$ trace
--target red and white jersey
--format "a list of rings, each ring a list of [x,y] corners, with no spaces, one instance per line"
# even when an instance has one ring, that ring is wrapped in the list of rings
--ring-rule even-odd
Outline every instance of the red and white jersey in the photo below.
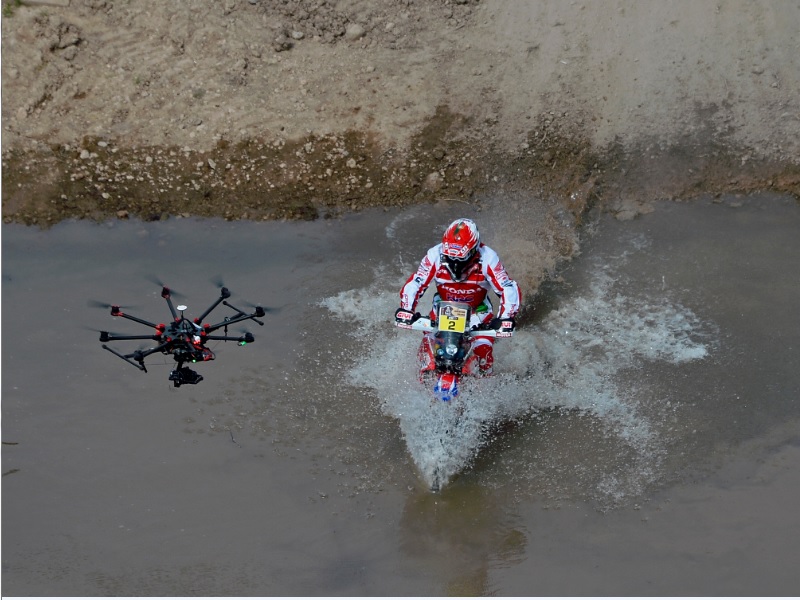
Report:
[[[496,252],[482,243],[478,246],[478,259],[466,272],[462,281],[455,281],[446,267],[441,264],[441,243],[429,249],[416,271],[406,282],[400,292],[400,304],[403,309],[414,312],[419,300],[431,283],[435,282],[437,291],[443,301],[463,302],[475,309],[485,300],[489,290],[495,291],[501,302],[497,317],[502,318],[514,317],[520,309],[521,295],[518,284],[508,276]]]

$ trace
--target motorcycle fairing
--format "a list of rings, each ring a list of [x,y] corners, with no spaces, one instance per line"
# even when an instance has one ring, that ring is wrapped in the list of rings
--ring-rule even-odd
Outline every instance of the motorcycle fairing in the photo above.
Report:
[[[433,393],[440,401],[448,402],[456,397],[459,393],[458,377],[456,373],[449,372],[441,374],[434,387]]]

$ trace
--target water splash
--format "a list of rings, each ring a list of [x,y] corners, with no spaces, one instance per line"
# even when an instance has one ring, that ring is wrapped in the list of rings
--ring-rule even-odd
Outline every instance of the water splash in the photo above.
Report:
[[[464,379],[461,395],[449,404],[433,400],[430,391],[418,381],[416,356],[421,334],[395,329],[391,322],[403,278],[388,283],[386,289],[367,288],[344,291],[321,302],[334,317],[355,325],[351,332],[365,350],[346,375],[346,384],[372,390],[381,403],[383,412],[397,420],[409,452],[427,485],[436,488],[469,467],[489,439],[488,432],[498,423],[523,419],[536,412],[551,409],[579,412],[596,418],[626,448],[629,459],[625,472],[606,473],[597,478],[595,494],[615,499],[639,492],[656,477],[666,448],[656,423],[641,410],[640,401],[630,389],[620,389],[619,372],[657,361],[678,365],[706,357],[709,351],[708,327],[691,310],[659,295],[627,295],[617,270],[628,258],[624,253],[605,264],[598,263],[587,291],[567,300],[534,327],[521,329],[512,339],[499,341],[495,347],[495,377],[480,380]]]

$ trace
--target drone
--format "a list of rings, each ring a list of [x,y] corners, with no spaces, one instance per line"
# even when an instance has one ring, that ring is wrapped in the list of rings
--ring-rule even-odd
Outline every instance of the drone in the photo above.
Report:
[[[100,340],[103,348],[142,371],[148,372],[144,362],[145,358],[156,353],[172,355],[177,364],[169,375],[169,380],[173,382],[174,387],[179,387],[184,384],[197,384],[204,380],[202,376],[185,365],[214,360],[215,355],[205,344],[210,341],[232,341],[241,346],[254,342],[254,337],[249,331],[237,337],[228,335],[228,326],[250,319],[263,327],[264,322],[257,319],[266,315],[264,307],[255,306],[253,312],[248,314],[226,301],[232,295],[226,287],[221,287],[220,295],[204,313],[192,320],[183,315],[188,307],[181,304],[176,307],[173,303],[170,288],[163,285],[161,295],[166,301],[172,316],[172,321],[168,324],[156,324],[123,312],[119,305],[108,305],[112,316],[128,319],[154,329],[156,334],[148,335],[121,335],[100,330]],[[107,341],[154,340],[159,344],[149,349],[140,349],[128,354],[124,354],[107,345]],[[200,324],[220,303],[237,312],[232,316],[228,316],[216,324]],[[211,335],[219,329],[224,329],[224,335]]]

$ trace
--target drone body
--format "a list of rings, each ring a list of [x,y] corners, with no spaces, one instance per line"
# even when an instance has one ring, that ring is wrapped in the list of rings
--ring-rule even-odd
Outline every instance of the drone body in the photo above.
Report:
[[[118,335],[103,331],[99,332],[103,348],[141,370],[147,372],[144,361],[147,356],[157,353],[172,355],[177,365],[170,373],[169,379],[177,388],[184,384],[196,384],[203,380],[202,376],[189,368],[184,364],[209,361],[215,358],[214,353],[205,345],[209,341],[235,341],[241,346],[254,341],[253,334],[247,333],[237,337],[227,335],[227,326],[247,320],[251,320],[263,326],[263,322],[257,318],[265,316],[265,310],[260,306],[256,306],[253,312],[249,314],[231,305],[227,300],[231,294],[225,286],[221,288],[220,297],[200,316],[192,320],[184,316],[185,305],[174,306],[169,288],[163,285],[161,295],[166,301],[172,315],[172,321],[168,324],[156,324],[122,312],[119,305],[110,305],[111,315],[131,320],[154,329],[154,333],[150,335]],[[123,340],[154,340],[158,344],[151,348],[124,354],[110,347],[105,343]],[[237,312],[216,324],[200,324],[220,303]],[[213,332],[223,328],[225,335],[212,335]]]

